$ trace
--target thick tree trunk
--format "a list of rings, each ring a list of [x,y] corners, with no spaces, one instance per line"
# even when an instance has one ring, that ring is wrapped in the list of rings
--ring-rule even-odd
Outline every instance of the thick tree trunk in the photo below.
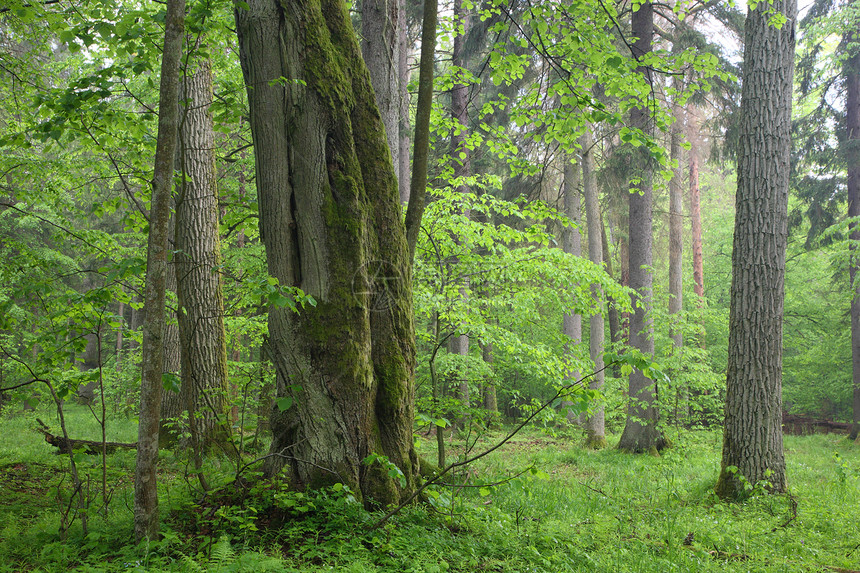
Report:
[[[646,356],[652,356],[654,352],[653,326],[651,317],[653,277],[652,272],[652,192],[653,160],[644,146],[635,151],[634,163],[641,182],[629,197],[629,265],[630,287],[636,291],[638,300],[630,323],[630,344]],[[664,447],[664,441],[658,427],[657,390],[656,382],[646,377],[641,370],[635,369],[630,376],[628,417],[619,445],[620,449],[633,452],[646,452]],[[653,4],[645,1],[632,16],[633,35],[637,37],[633,47],[633,54],[640,57],[650,52],[654,30],[653,19]],[[647,134],[653,132],[653,123],[648,108],[635,108],[631,113],[630,125],[640,128]],[[637,71],[649,78],[651,73],[650,69],[641,65]]]
[[[846,146],[847,172],[848,218],[860,218],[860,51],[854,46],[855,53],[845,61],[844,70],[847,90],[846,108],[847,142]],[[860,225],[854,221],[850,226],[850,254],[849,273],[853,296],[850,308],[851,323],[853,396],[853,422],[850,434],[851,439],[856,439],[860,433],[860,286],[857,275],[860,253]],[[846,44],[851,45],[860,34],[853,32],[848,35]]]
[[[183,119],[180,129],[180,156],[182,176],[176,199],[175,247],[177,252],[175,259],[179,307],[178,318],[182,367],[181,401],[188,415],[192,449],[199,453],[218,443],[225,447],[228,430],[227,364],[223,293],[221,276],[218,271],[221,261],[218,197],[216,182],[213,120],[210,109],[213,97],[211,64],[207,58],[192,58],[183,81]]]
[[[582,150],[582,175],[586,217],[589,259],[599,267],[603,258],[603,246],[602,217],[600,212],[599,199],[596,177],[594,144],[589,128],[580,139]],[[589,350],[596,374],[592,376],[588,386],[593,390],[602,390],[604,382],[603,361],[604,340],[605,336],[603,314],[598,311],[589,317]],[[602,448],[606,446],[605,429],[605,413],[602,401],[592,407],[591,414],[585,419],[586,439],[586,446],[592,448]],[[603,293],[599,286],[592,285],[592,294],[599,309],[603,304]]]
[[[248,90],[261,218],[260,225],[270,272],[282,285],[299,287],[317,301],[295,313],[287,309],[269,309],[269,348],[277,372],[278,395],[285,410],[273,410],[271,456],[265,469],[271,475],[286,465],[294,487],[313,487],[340,482],[350,487],[367,502],[396,503],[413,488],[419,471],[412,436],[415,351],[410,288],[411,270],[394,171],[368,74],[345,6],[341,0],[251,0],[236,7],[241,63]],[[371,453],[380,454],[402,471],[403,483],[382,463],[361,463]]]
[[[143,327],[143,347],[141,396],[137,455],[135,471],[134,524],[135,539],[138,543],[145,538],[156,540],[159,528],[156,465],[157,461],[162,381],[162,351],[165,317],[165,279],[170,201],[178,124],[179,64],[184,32],[185,0],[168,0],[165,22],[165,35],[160,82],[159,119],[152,199],[150,214],[145,291],[146,314]]]
[[[581,218],[580,179],[581,177],[580,166],[577,159],[572,155],[566,154],[563,159],[564,163],[563,176],[563,198],[565,215],[577,226],[565,229],[562,246],[565,253],[578,257],[582,257]],[[582,343],[582,316],[574,313],[563,314],[562,331],[567,340],[567,353],[574,362],[575,348]],[[572,383],[580,379],[581,373],[576,368],[568,373],[568,379],[565,383]],[[569,409],[566,416],[568,422],[575,423],[579,421],[579,416]],[[563,401],[562,406],[567,408],[573,404],[569,401]]]
[[[791,130],[791,106],[793,81],[795,0],[775,0],[772,5],[761,4],[749,12],[746,21],[742,101],[741,108],[735,231],[733,245],[731,299],[724,434],[721,471],[716,487],[717,495],[734,499],[745,492],[742,477],[751,485],[766,480],[774,491],[785,491],[786,482],[781,423],[782,419],[781,377],[782,357],[782,330]],[[779,29],[768,23],[771,9],[786,16],[788,21]]]
[[[369,72],[375,95],[376,102],[386,133],[389,148],[398,182],[402,176],[400,172],[400,117],[401,109],[399,65],[400,57],[399,29],[405,26],[405,14],[400,13],[400,0],[361,0],[361,44],[362,54]]]

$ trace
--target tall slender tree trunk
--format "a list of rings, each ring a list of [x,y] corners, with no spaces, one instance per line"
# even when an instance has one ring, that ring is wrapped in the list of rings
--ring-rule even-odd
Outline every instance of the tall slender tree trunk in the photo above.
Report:
[[[653,160],[644,146],[636,150],[634,164],[640,179],[638,189],[629,194],[629,265],[630,287],[636,291],[637,301],[630,325],[630,344],[646,356],[652,356],[654,352],[653,326],[651,317],[653,277],[652,272],[652,192]],[[657,425],[658,419],[657,401],[658,391],[656,382],[650,379],[638,368],[630,374],[628,418],[619,443],[619,449],[634,452],[646,452],[664,447],[662,435]],[[633,54],[638,58],[650,53],[654,31],[653,14],[653,5],[646,1],[632,15],[632,32],[637,39],[633,47]],[[646,106],[632,110],[630,123],[647,134],[653,133],[653,121]],[[637,70],[647,78],[651,76],[651,69],[641,65]]]
[[[432,108],[434,76],[436,33],[436,26],[438,19],[438,0],[424,0],[419,69],[419,80],[413,144],[413,155],[408,204],[406,211],[405,221],[409,254],[410,260],[414,258],[420,226],[424,211],[428,169],[430,122]]]
[[[848,218],[860,218],[860,50],[853,46],[854,53],[844,62],[844,72],[847,90],[846,107],[847,141],[846,147],[847,171]],[[849,274],[852,287],[852,300],[850,305],[853,388],[853,422],[850,432],[851,439],[856,439],[860,433],[860,283],[857,276],[860,254],[860,225],[855,221],[850,224],[850,253]],[[848,34],[845,43],[850,46],[860,37],[860,32],[855,30]]]
[[[411,293],[411,262],[391,157],[368,73],[345,4],[340,0],[252,0],[236,4],[236,15],[242,68],[248,91],[260,210],[260,226],[270,274],[283,285],[298,287],[315,299],[315,306],[306,306],[298,312],[274,307],[269,310],[269,348],[276,371],[279,401],[271,419],[273,442],[265,470],[270,476],[286,466],[294,487],[314,487],[341,482],[369,503],[395,504],[415,487],[419,465],[412,438],[415,353]],[[393,475],[387,463],[362,463],[371,454],[381,455],[399,468],[403,475]]]
[[[565,154],[563,158],[564,165],[563,174],[563,196],[565,214],[576,226],[565,229],[562,247],[565,253],[578,257],[582,257],[581,216],[580,179],[581,175],[579,160],[572,154]],[[582,343],[582,316],[575,313],[564,313],[562,321],[562,331],[566,339],[567,348],[566,352],[572,361],[575,361],[576,347]],[[573,369],[567,373],[569,383],[579,380],[581,376],[579,369]],[[579,416],[572,410],[568,410],[566,417],[570,423],[579,422]],[[569,401],[563,401],[563,407],[569,407],[573,403]]]
[[[218,271],[221,261],[218,193],[216,183],[214,125],[210,109],[213,97],[211,61],[207,59],[192,55],[184,74],[182,119],[179,138],[182,179],[176,196],[175,257],[179,307],[178,318],[182,364],[181,400],[188,413],[192,449],[198,454],[218,443],[226,447],[228,428],[228,403],[226,337],[224,322],[224,301],[221,275]]]
[[[158,131],[149,226],[145,296],[146,313],[143,329],[143,344],[142,375],[137,453],[135,472],[134,525],[135,541],[139,542],[145,538],[155,541],[159,530],[156,464],[157,463],[162,381],[162,348],[165,318],[165,279],[170,201],[178,126],[179,60],[181,55],[184,32],[185,0],[167,0],[167,11],[165,19],[165,38],[161,69]]]
[[[683,155],[681,140],[683,115],[680,107],[676,103],[673,107],[674,122],[671,127],[670,138],[670,156],[677,164],[673,169],[673,175],[669,183],[670,207],[669,212],[669,293],[668,308],[673,357],[682,357],[684,343],[682,329],[683,289],[683,273],[682,269],[683,253],[683,174],[682,165]],[[674,384],[674,395],[673,422],[679,425],[681,412],[685,410],[688,403],[687,388],[678,383]],[[682,89],[682,81],[676,76],[674,83],[677,90]]]
[[[694,142],[689,152],[689,187],[692,246],[694,290],[699,299],[697,304],[701,306],[704,295],[703,270],[703,248],[701,206],[701,202],[699,182],[699,165],[698,150]]]
[[[600,267],[603,257],[603,248],[602,217],[600,211],[599,198],[596,177],[594,144],[591,131],[588,127],[580,139],[582,150],[582,176],[587,228],[588,254],[590,260]],[[603,313],[598,311],[589,316],[589,353],[594,366],[595,374],[590,378],[589,389],[601,391],[604,383],[603,360],[604,340],[605,336]],[[603,403],[601,401],[592,408],[585,421],[587,447],[598,449],[606,446],[605,429],[605,415]],[[592,285],[592,295],[600,309],[603,305],[603,293],[599,286]]]
[[[736,216],[733,247],[726,400],[721,472],[716,487],[716,493],[722,498],[735,498],[745,493],[744,480],[752,485],[766,480],[774,491],[785,491],[786,481],[782,434],[782,329],[791,135],[791,110],[794,62],[796,0],[776,0],[770,5],[760,4],[749,12],[746,20],[736,204]],[[771,10],[784,15],[788,21],[779,29],[769,23]]]
[[[455,79],[451,94],[451,111],[452,117],[458,126],[452,131],[451,154],[455,179],[461,179],[457,191],[465,194],[470,192],[469,184],[461,180],[471,176],[471,153],[466,144],[469,130],[468,107],[469,86],[461,80],[466,68],[465,40],[469,25],[469,18],[461,0],[454,0],[453,9],[454,20],[457,31],[454,36],[452,52],[452,65],[454,69]],[[449,352],[463,356],[469,356],[469,333],[458,333],[450,339]],[[458,390],[458,398],[464,412],[470,407],[469,379],[468,372],[461,371]],[[459,294],[460,298],[466,300],[468,296],[468,278],[461,288]],[[468,414],[463,414],[459,419],[457,425],[463,429],[468,423]],[[467,211],[462,214],[468,218],[471,214]]]
[[[674,109],[675,123],[671,126],[670,141],[670,153],[672,160],[677,161],[677,165],[673,170],[673,176],[669,183],[669,197],[670,201],[669,216],[669,298],[668,311],[672,322],[671,335],[675,351],[679,352],[683,345],[683,337],[680,327],[680,316],[683,306],[682,266],[683,254],[683,206],[682,173],[681,122],[683,118],[679,106],[675,105]],[[680,82],[676,80],[676,89],[680,89]]]

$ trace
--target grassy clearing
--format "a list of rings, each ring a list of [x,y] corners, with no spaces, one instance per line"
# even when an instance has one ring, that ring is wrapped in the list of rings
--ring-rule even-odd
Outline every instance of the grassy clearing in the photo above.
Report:
[[[555,437],[528,431],[435,491],[432,504],[408,508],[380,529],[369,529],[380,515],[366,512],[345,491],[291,492],[282,484],[259,484],[246,489],[231,486],[204,498],[195,493],[182,456],[168,451],[162,457],[164,540],[146,547],[131,547],[131,480],[134,452],[119,452],[109,458],[110,507],[106,519],[96,505],[91,509],[89,535],[83,536],[78,522],[63,542],[58,535],[59,513],[68,499],[67,462],[33,432],[35,413],[0,419],[0,571],[287,571],[402,572],[487,571],[512,572],[623,571],[815,571],[860,570],[860,446],[834,434],[785,438],[791,495],[754,495],[744,503],[724,504],[715,499],[710,490],[716,479],[721,442],[716,432],[684,432],[674,437],[675,446],[660,457],[624,455],[613,449],[594,452],[578,448],[582,437],[571,431]],[[68,414],[71,435],[97,440],[101,431],[84,408],[71,407]],[[110,425],[110,440],[134,441],[134,422],[115,420]],[[92,490],[100,488],[100,461],[95,456],[80,463]],[[230,477],[227,463],[209,468],[212,483],[228,484]],[[433,460],[433,438],[419,438],[422,451]],[[477,440],[476,452],[502,437],[498,433]],[[454,442],[451,455],[465,451],[463,442]],[[513,478],[503,485],[487,488],[486,483]],[[56,427],[45,411],[37,415]]]

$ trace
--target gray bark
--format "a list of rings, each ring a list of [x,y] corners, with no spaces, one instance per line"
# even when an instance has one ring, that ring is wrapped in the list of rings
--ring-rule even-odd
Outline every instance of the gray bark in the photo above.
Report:
[[[400,91],[400,28],[404,27],[405,14],[401,15],[400,4],[402,0],[361,0],[361,47],[363,57],[368,69],[375,94],[376,103],[385,129],[389,148],[398,182],[401,178],[399,149],[400,141],[401,102]]]
[[[782,364],[782,330],[791,138],[791,107],[793,82],[796,0],[775,0],[772,5],[761,4],[749,12],[746,21],[736,204],[736,219],[733,245],[726,402],[721,472],[716,487],[717,494],[724,498],[735,498],[745,493],[740,475],[753,485],[766,479],[773,491],[785,491],[786,481],[782,434],[781,368]],[[780,30],[768,23],[770,9],[787,16],[788,21]]]
[[[184,76],[182,120],[179,139],[182,179],[176,195],[175,262],[179,308],[178,317],[182,366],[181,402],[188,415],[192,449],[199,453],[217,443],[225,444],[228,424],[227,365],[222,279],[218,269],[221,263],[218,194],[216,183],[214,125],[210,109],[213,96],[211,63],[208,59],[193,56]]]
[[[679,318],[683,305],[682,267],[683,253],[683,207],[682,174],[681,122],[683,118],[679,107],[675,104],[674,109],[675,123],[671,126],[670,141],[670,153],[672,160],[677,161],[677,165],[673,170],[673,176],[669,183],[669,301],[668,308],[669,316],[672,326],[671,335],[675,350],[679,352],[683,345],[683,337],[679,324]],[[676,81],[676,88],[680,89],[680,81]]]
[[[158,455],[158,442],[162,380],[162,350],[165,316],[165,279],[169,214],[175,152],[178,126],[179,60],[181,55],[184,30],[185,0],[167,0],[167,12],[165,20],[165,39],[161,70],[158,131],[148,243],[145,295],[146,314],[143,327],[143,345],[141,397],[137,455],[135,471],[134,524],[135,539],[137,543],[145,538],[156,540],[158,533],[158,503],[156,466]]]
[[[646,356],[652,356],[654,352],[653,326],[651,317],[653,277],[652,272],[652,229],[653,159],[644,147],[635,151],[634,159],[636,171],[640,178],[638,190],[631,192],[629,199],[629,286],[637,292],[636,307],[630,322],[630,344]],[[628,417],[618,448],[633,452],[646,452],[664,447],[662,435],[657,426],[658,419],[656,382],[646,377],[640,369],[634,369],[630,376]],[[635,56],[640,57],[650,52],[654,30],[653,17],[653,4],[645,1],[632,16],[633,35],[638,37],[632,49]],[[643,130],[646,134],[653,133],[653,121],[647,108],[636,108],[631,113],[630,124]],[[651,74],[650,68],[639,66],[638,71],[649,79]]]
[[[582,177],[587,229],[588,252],[589,260],[600,267],[603,259],[603,242],[602,221],[596,177],[594,144],[590,129],[587,128],[580,140],[582,151]],[[604,364],[603,358],[605,331],[603,314],[598,310],[589,317],[589,352],[596,373],[590,378],[589,387],[593,390],[602,390],[605,378],[603,370]],[[591,414],[586,417],[584,425],[587,433],[586,447],[601,448],[606,446],[605,431],[605,415],[603,403],[599,403],[592,406]],[[602,289],[597,285],[592,285],[592,295],[599,308],[604,304]]]
[[[399,137],[397,162],[399,166],[397,171],[400,202],[404,206],[408,205],[410,194],[410,182],[411,178],[410,165],[410,141],[412,128],[410,120],[410,113],[408,85],[410,80],[409,60],[409,49],[406,19],[406,0],[398,0],[398,9],[401,16],[399,20],[398,31],[398,49],[399,103],[400,107],[398,133]]]
[[[576,158],[571,155],[564,155],[563,183],[564,207],[565,214],[576,226],[564,230],[563,251],[577,257],[582,257],[582,242],[580,229],[582,224],[581,215],[580,180],[580,167]],[[567,355],[574,355],[574,350],[582,341],[582,316],[574,313],[565,313],[563,317],[562,330],[568,341]],[[568,374],[568,384],[580,379],[581,373],[575,368]],[[566,415],[568,422],[574,423],[579,421],[578,416],[572,411],[568,411]],[[571,401],[565,401],[561,404],[565,407],[571,406]]]
[[[451,108],[452,118],[461,126],[452,133],[451,154],[455,179],[471,177],[471,154],[466,144],[469,126],[468,111],[468,85],[456,80],[451,92]],[[454,0],[453,10],[454,20],[462,25],[462,33],[456,33],[453,41],[452,62],[455,72],[466,69],[465,40],[469,25],[469,18],[462,5],[462,0]],[[452,337],[449,347],[450,352],[463,356],[468,356],[470,339],[468,333],[461,333]],[[458,394],[462,410],[467,410],[470,406],[469,377],[467,372],[461,372]],[[468,299],[468,278],[460,290],[460,299]],[[456,424],[461,428],[465,428],[468,423],[468,415],[463,413]],[[459,193],[470,193],[470,187],[463,182],[457,189]],[[466,211],[464,215],[469,218],[470,213]]]

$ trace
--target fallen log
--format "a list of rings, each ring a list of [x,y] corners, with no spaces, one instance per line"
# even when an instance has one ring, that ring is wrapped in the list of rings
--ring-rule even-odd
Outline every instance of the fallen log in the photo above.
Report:
[[[137,443],[105,442],[88,440],[68,439],[62,436],[54,435],[43,421],[37,418],[36,420],[40,427],[35,430],[45,435],[45,441],[51,445],[59,449],[59,453],[68,453],[70,444],[72,451],[83,449],[84,452],[90,455],[101,455],[103,444],[107,454],[115,452],[118,448],[133,449],[137,449]]]
[[[805,435],[819,433],[848,433],[851,427],[850,423],[837,422],[830,420],[822,420],[796,415],[783,413],[783,428],[785,433],[796,435]]]

